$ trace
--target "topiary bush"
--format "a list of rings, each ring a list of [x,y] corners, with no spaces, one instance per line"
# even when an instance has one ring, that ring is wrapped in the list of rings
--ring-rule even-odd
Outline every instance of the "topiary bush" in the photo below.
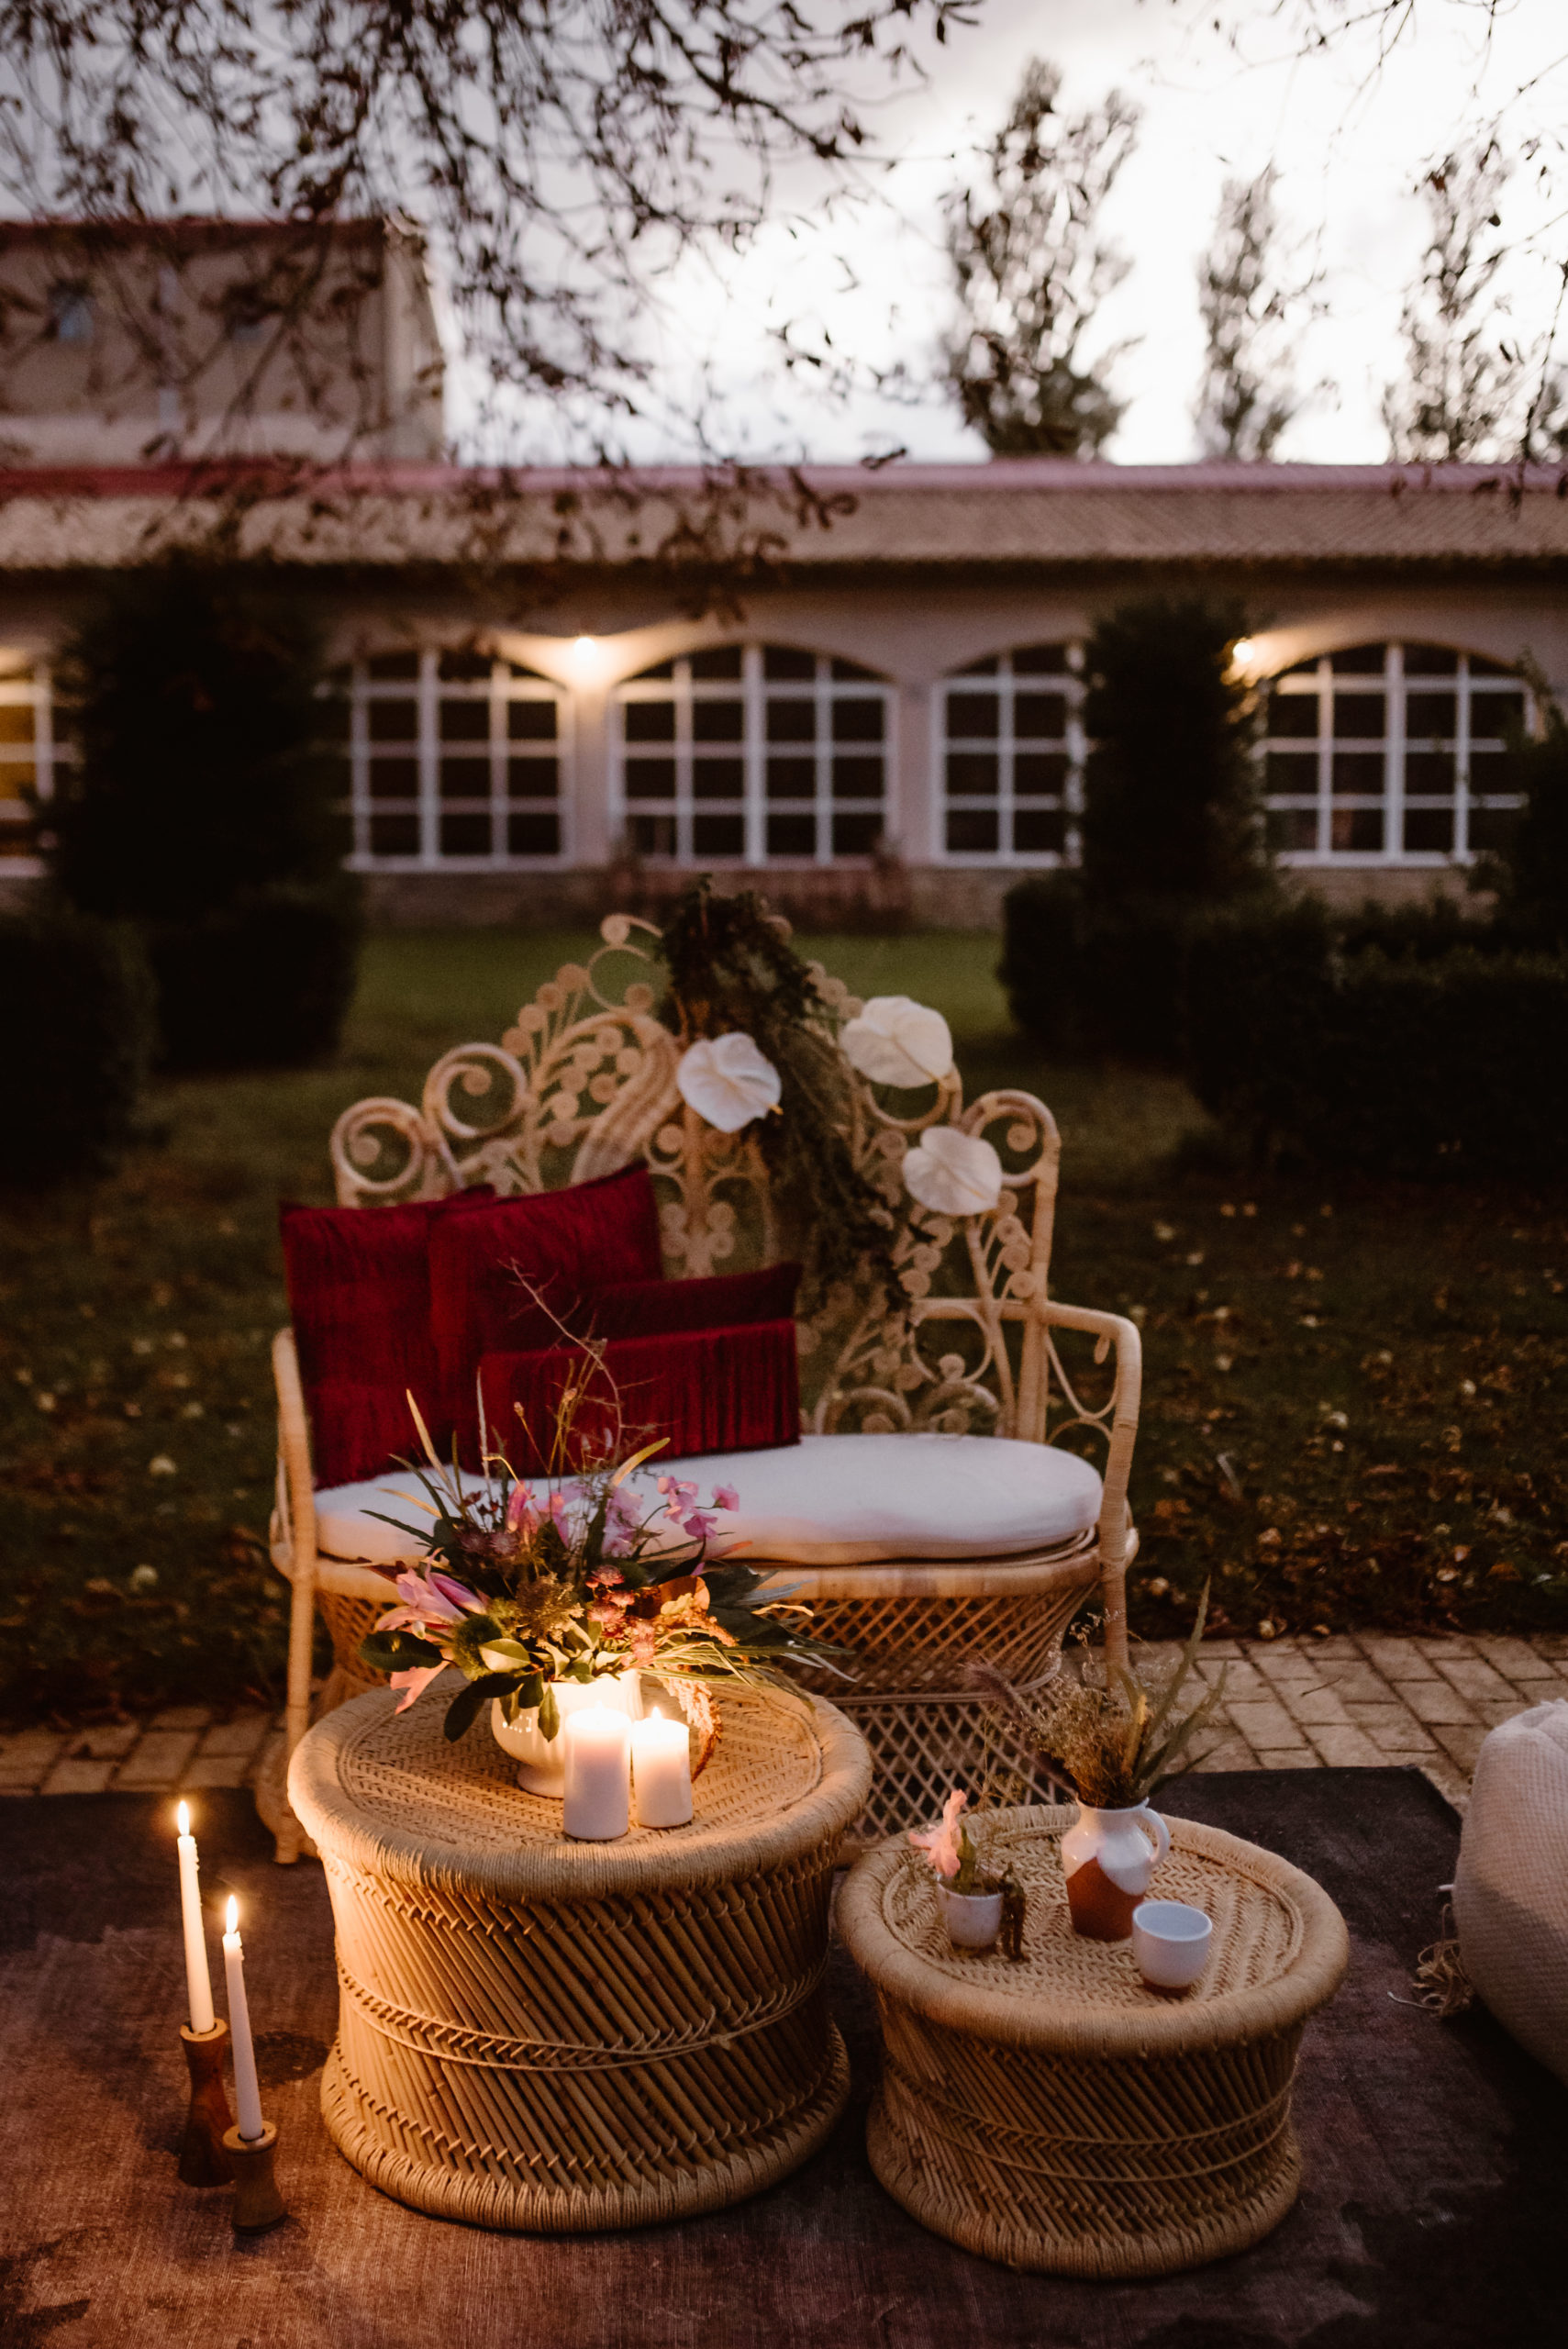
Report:
[[[150,925],[147,934],[148,952],[157,987],[161,1064],[175,1070],[303,1065],[336,1050],[354,991],[361,931],[359,896],[351,884],[339,881],[311,885],[281,885],[244,896],[195,922]]]
[[[0,1122],[0,1181],[17,1186],[41,1185],[69,1176],[106,1171],[130,1137],[154,1034],[154,988],[136,931],[69,913],[44,912],[0,919],[0,1019],[6,1040],[6,1115]]]

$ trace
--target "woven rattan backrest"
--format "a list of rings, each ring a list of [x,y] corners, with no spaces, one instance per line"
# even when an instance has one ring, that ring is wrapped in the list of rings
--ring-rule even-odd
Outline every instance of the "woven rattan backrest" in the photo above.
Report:
[[[483,1181],[507,1196],[591,1179],[645,1156],[660,1194],[665,1261],[675,1275],[705,1275],[778,1260],[784,1226],[754,1126],[725,1136],[684,1104],[676,1088],[677,1042],[656,1016],[651,959],[636,933],[658,934],[633,917],[609,916],[589,964],[568,963],[525,1005],[499,1043],[456,1046],[431,1067],[418,1107],[385,1096],[362,1099],[339,1117],[330,1142],[339,1201],[365,1206],[439,1197]],[[1027,1092],[994,1090],[965,1108],[956,1069],[916,1115],[898,1115],[845,1063],[850,1144],[895,1217],[895,1264],[911,1308],[904,1325],[889,1314],[882,1292],[834,1292],[800,1322],[803,1386],[811,1424],[821,1430],[929,1429],[1023,1436],[1039,1442],[1077,1424],[1104,1433],[1109,1409],[1081,1408],[1058,1363],[1039,1308],[1047,1296],[1060,1142],[1051,1110]],[[972,1217],[944,1216],[914,1204],[901,1181],[904,1153],[924,1130],[942,1123],[987,1139],[1000,1153],[1006,1184],[995,1209]],[[840,1027],[862,1008],[842,983],[814,964],[818,988]],[[1047,1427],[1053,1386],[1061,1399],[1060,1426]]]

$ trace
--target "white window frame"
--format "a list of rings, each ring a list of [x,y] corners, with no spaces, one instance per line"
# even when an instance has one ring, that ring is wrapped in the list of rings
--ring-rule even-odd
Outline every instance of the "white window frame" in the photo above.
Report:
[[[881,676],[833,677],[833,655],[778,643],[772,649],[804,654],[815,662],[811,679],[768,679],[763,672],[768,645],[759,641],[742,646],[740,679],[693,679],[691,659],[706,646],[671,658],[671,676],[638,675],[616,687],[610,697],[612,807],[617,834],[630,846],[632,818],[671,817],[675,824],[675,847],[670,853],[636,850],[645,861],[667,866],[806,868],[869,864],[876,850],[834,852],[833,817],[874,814],[881,819],[880,845],[895,838],[896,689]],[[838,701],[880,699],[884,730],[877,743],[835,743],[832,733],[833,707]],[[692,709],[701,701],[740,702],[743,709],[741,739],[734,744],[694,743]],[[742,797],[724,802],[696,797],[694,769],[709,753],[739,758],[743,769]],[[766,786],[769,753],[814,761],[813,792],[810,800],[770,801]],[[815,709],[813,742],[769,744],[766,729],[769,701],[810,700]],[[882,758],[882,792],[876,796],[833,796],[833,757],[873,754]],[[628,762],[640,757],[671,761],[675,767],[675,796],[668,801],[630,796],[628,787]],[[769,814],[813,816],[815,849],[810,856],[768,852],[767,829]],[[637,703],[673,703],[674,740],[628,741],[624,710]],[[741,817],[743,846],[739,853],[717,854],[695,846],[694,823],[702,815]]]
[[[31,842],[46,822],[45,811],[54,797],[59,773],[74,765],[77,754],[74,744],[58,738],[51,668],[41,660],[0,674],[0,707],[31,709],[32,739],[30,743],[0,742],[0,783],[7,784],[17,769],[31,768],[31,782],[17,785],[17,796],[0,793],[0,877],[36,878],[43,874],[46,865]]]
[[[498,654],[492,659],[489,679],[442,680],[439,662],[455,648],[427,647],[418,651],[417,678],[372,680],[365,658],[351,663],[349,683],[350,728],[346,750],[350,772],[350,869],[365,872],[458,872],[559,870],[572,862],[574,844],[575,735],[573,697],[566,688],[540,676],[514,675],[513,664]],[[443,753],[489,761],[488,794],[470,803],[442,798],[439,768]],[[442,744],[439,735],[439,707],[443,701],[470,700],[488,706],[488,732],[484,741]],[[400,802],[374,799],[371,794],[371,761],[376,755],[411,758],[417,768],[417,799]],[[507,761],[531,755],[552,755],[556,761],[557,789],[554,797],[513,797],[508,795]],[[490,818],[492,846],[486,853],[444,852],[440,846],[442,816],[479,812],[483,808]],[[548,813],[558,818],[558,848],[551,853],[514,853],[506,844],[509,816]],[[556,709],[556,737],[533,743],[508,740],[507,710],[517,702],[550,702]],[[417,710],[414,738],[406,743],[371,741],[370,712],[373,704],[413,701]],[[417,815],[418,847],[412,852],[378,852],[372,846],[372,817],[410,812]]]
[[[1403,639],[1385,643],[1383,672],[1334,673],[1331,653],[1265,682],[1270,696],[1318,698],[1318,728],[1315,737],[1263,734],[1257,750],[1269,814],[1315,813],[1317,832],[1313,848],[1280,849],[1274,861],[1286,867],[1441,869],[1474,862],[1470,819],[1476,807],[1503,813],[1523,805],[1520,795],[1472,790],[1472,746],[1501,742],[1501,734],[1478,732],[1474,720],[1488,700],[1503,694],[1523,696],[1526,727],[1533,730],[1539,722],[1534,697],[1521,678],[1510,674],[1472,676],[1469,653],[1456,651],[1454,673],[1407,675],[1406,651],[1427,649],[1427,640]],[[1455,760],[1452,796],[1407,792],[1407,706],[1410,694],[1453,692],[1456,702],[1456,734],[1441,740]],[[1378,751],[1385,758],[1383,796],[1333,792],[1333,756],[1336,749]],[[1382,737],[1339,736],[1333,732],[1333,699],[1360,693],[1381,693],[1385,697],[1385,731]],[[1407,850],[1404,845],[1406,808],[1453,811],[1453,846],[1449,850]],[[1334,813],[1382,810],[1384,837],[1382,849],[1335,849],[1332,839]],[[1316,753],[1318,780],[1313,794],[1268,788],[1266,762],[1270,751],[1304,758]]]
[[[932,804],[935,831],[932,850],[934,861],[954,868],[1051,870],[1079,862],[1084,771],[1087,744],[1083,723],[1084,646],[1077,639],[1041,639],[1014,645],[995,656],[995,669],[983,672],[971,668],[941,677],[934,688],[932,708]],[[1020,800],[1015,790],[1015,758],[1051,748],[1060,739],[1069,763],[1061,801],[1064,843],[1062,851],[1014,851],[1011,845],[1015,813],[1040,808],[1042,801],[1033,795]],[[1067,703],[1066,731],[1062,738],[1018,738],[1015,728],[1015,701],[1019,693],[1062,693]],[[999,785],[995,797],[949,793],[947,765],[950,751],[995,753]],[[949,736],[949,704],[954,695],[995,692],[998,698],[998,731],[995,737]],[[950,849],[947,844],[949,814],[995,810],[999,845],[993,851]],[[1012,667],[1014,656],[1047,647],[1062,649],[1067,665],[1060,672],[1016,674]]]

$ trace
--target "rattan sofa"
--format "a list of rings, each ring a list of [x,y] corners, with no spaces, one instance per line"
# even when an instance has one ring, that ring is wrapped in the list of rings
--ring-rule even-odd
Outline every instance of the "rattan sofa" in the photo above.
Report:
[[[1082,1605],[1097,1596],[1110,1659],[1127,1659],[1125,1572],[1137,1546],[1126,1498],[1140,1404],[1140,1336],[1126,1317],[1054,1302],[1048,1290],[1060,1143],[1051,1111],[1023,1091],[992,1091],[965,1108],[956,1069],[907,1117],[844,1063],[849,1141],[896,1217],[895,1261],[909,1306],[902,1323],[889,1317],[884,1296],[835,1291],[798,1325],[806,1432],[801,1450],[758,1456],[772,1487],[799,1462],[802,1490],[822,1486],[820,1444],[856,1432],[855,1475],[897,1484],[909,1436],[946,1437],[936,1488],[981,1496],[961,1522],[935,1507],[931,1539],[851,1543],[795,1540],[781,1545],[780,1581],[815,1609],[817,1630],[856,1651],[855,1678],[812,1681],[859,1721],[877,1759],[867,1831],[882,1833],[929,1813],[953,1773],[973,1765],[977,1701],[961,1685],[964,1660],[982,1654],[1027,1687],[1056,1669],[1063,1630]],[[788,1203],[774,1199],[754,1127],[728,1136],[708,1126],[676,1092],[676,1041],[656,1018],[640,921],[610,916],[591,965],[568,964],[523,1008],[501,1043],[459,1046],[435,1063],[417,1107],[387,1097],[361,1100],[339,1118],[329,1145],[339,1202],[357,1207],[441,1197],[482,1182],[511,1196],[599,1176],[645,1157],[656,1179],[666,1265],[673,1277],[742,1269],[788,1253]],[[373,1682],[355,1651],[389,1592],[368,1561],[388,1562],[386,1528],[355,1514],[361,1496],[315,1491],[311,1435],[292,1330],[272,1344],[281,1433],[271,1556],[292,1587],[286,1737],[258,1793],[283,1861],[298,1856],[304,1835],[285,1801],[284,1770],[312,1717],[312,1654],[317,1610],[330,1631],[335,1664],[313,1707],[317,1716]],[[990,1140],[1003,1162],[1005,1186],[994,1212],[950,1217],[914,1205],[900,1176],[905,1150],[940,1122]],[[981,1440],[1055,1446],[1070,1447],[1015,1463],[1040,1489],[1042,1539],[1026,1533],[1029,1500],[990,1504],[1007,1457]],[[839,981],[817,968],[817,986],[840,1026],[862,1008]],[[1086,1341],[1071,1375],[1060,1347],[1070,1337]],[[1098,1480],[1088,1480],[1079,1454],[1098,1453]]]

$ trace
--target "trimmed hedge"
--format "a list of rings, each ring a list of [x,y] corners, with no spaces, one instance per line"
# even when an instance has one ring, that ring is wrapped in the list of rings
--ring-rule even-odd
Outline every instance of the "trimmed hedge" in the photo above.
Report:
[[[130,1137],[154,1037],[154,989],[139,938],[131,930],[68,913],[46,912],[0,919],[0,1019],[6,1039],[6,1115],[0,1121],[0,1181],[28,1186],[107,1169]]]
[[[161,1065],[178,1070],[302,1065],[335,1051],[354,991],[362,922],[358,886],[348,877],[323,885],[280,886],[252,894],[195,922],[149,926],[148,949],[157,988]]]
[[[1189,941],[1195,929],[1213,917],[1209,909],[1185,902],[1151,897],[1102,906],[1089,899],[1075,874],[1053,874],[1019,883],[1004,900],[1004,952],[997,974],[1006,989],[1014,1020],[1048,1052],[1065,1057],[1107,1056],[1171,1066],[1181,1066],[1184,1046],[1184,1009]]]

